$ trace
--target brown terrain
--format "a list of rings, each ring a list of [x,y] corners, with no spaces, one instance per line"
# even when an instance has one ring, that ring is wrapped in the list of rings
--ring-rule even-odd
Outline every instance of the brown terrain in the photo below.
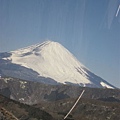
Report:
[[[120,90],[118,89],[89,88],[85,88],[77,86],[69,85],[49,85],[36,82],[26,81],[19,79],[8,77],[3,77],[5,78],[1,78],[0,83],[0,114],[0,120],[12,120],[16,119],[23,120],[63,120],[64,116],[66,115],[73,105],[78,97],[81,93],[84,88],[85,92],[80,100],[69,116],[65,119],[68,120],[120,120],[120,113],[119,115],[120,107]]]

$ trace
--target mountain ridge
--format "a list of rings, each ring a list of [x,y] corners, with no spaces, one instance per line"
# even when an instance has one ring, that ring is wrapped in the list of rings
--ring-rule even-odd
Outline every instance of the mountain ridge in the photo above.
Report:
[[[101,87],[114,88],[114,86],[113,86],[101,78],[91,72],[82,64],[78,61],[76,57],[73,56],[67,49],[63,47],[60,43],[51,41],[45,41],[47,42],[43,42],[43,43],[30,46],[6,53],[10,55],[7,57],[5,56],[1,57],[0,56],[1,60],[8,61],[12,64],[16,64],[21,67],[26,67],[24,68],[30,69],[38,73],[37,74],[36,76],[39,78],[40,77],[50,78],[57,82],[57,83],[68,84],[79,84],[80,86],[97,87]],[[16,68],[19,72],[19,66],[18,69]]]

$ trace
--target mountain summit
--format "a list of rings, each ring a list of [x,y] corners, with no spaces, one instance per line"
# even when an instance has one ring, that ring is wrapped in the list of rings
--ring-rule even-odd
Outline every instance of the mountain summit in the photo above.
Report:
[[[70,84],[78,84],[82,86],[95,87],[100,87],[115,88],[107,82],[101,78],[97,76],[91,72],[74,57],[69,51],[60,44],[56,42],[51,41],[47,41],[40,44],[33,45],[25,48],[19,49],[15,51],[11,51],[11,52],[5,54],[1,53],[0,56],[1,59],[5,61],[9,61],[9,63],[16,65],[18,65],[28,69],[32,70],[37,73],[38,78],[39,77],[50,78],[57,82],[57,83]],[[19,67],[16,67],[17,71],[19,71]],[[28,74],[27,71],[26,74]]]

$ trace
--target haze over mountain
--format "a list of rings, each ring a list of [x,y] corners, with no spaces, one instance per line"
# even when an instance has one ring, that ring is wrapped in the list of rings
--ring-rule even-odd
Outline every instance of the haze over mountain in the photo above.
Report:
[[[4,75],[8,75],[14,77],[16,77],[29,80],[36,80],[42,82],[54,84],[62,83],[65,84],[78,84],[82,86],[93,87],[99,87],[114,88],[114,86],[113,86],[106,81],[96,75],[89,70],[76,59],[69,51],[60,44],[56,42],[51,41],[47,41],[40,44],[33,45],[28,47],[9,52],[10,53],[1,53],[0,56],[0,62],[1,60],[0,67],[0,73]],[[42,78],[42,80],[40,80],[38,79]]]

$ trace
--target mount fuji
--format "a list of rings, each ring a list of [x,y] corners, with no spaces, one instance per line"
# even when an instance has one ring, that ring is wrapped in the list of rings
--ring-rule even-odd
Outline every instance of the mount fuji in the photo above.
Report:
[[[13,51],[8,52],[0,53],[0,72],[1,76],[3,75],[7,76],[16,77],[22,79],[42,82],[48,84],[78,84],[81,86],[88,87],[111,88],[115,88],[113,85],[109,84],[109,83],[93,73],[82,64],[65,48],[60,44],[57,42],[49,41],[45,41],[45,42],[20,49]]]

